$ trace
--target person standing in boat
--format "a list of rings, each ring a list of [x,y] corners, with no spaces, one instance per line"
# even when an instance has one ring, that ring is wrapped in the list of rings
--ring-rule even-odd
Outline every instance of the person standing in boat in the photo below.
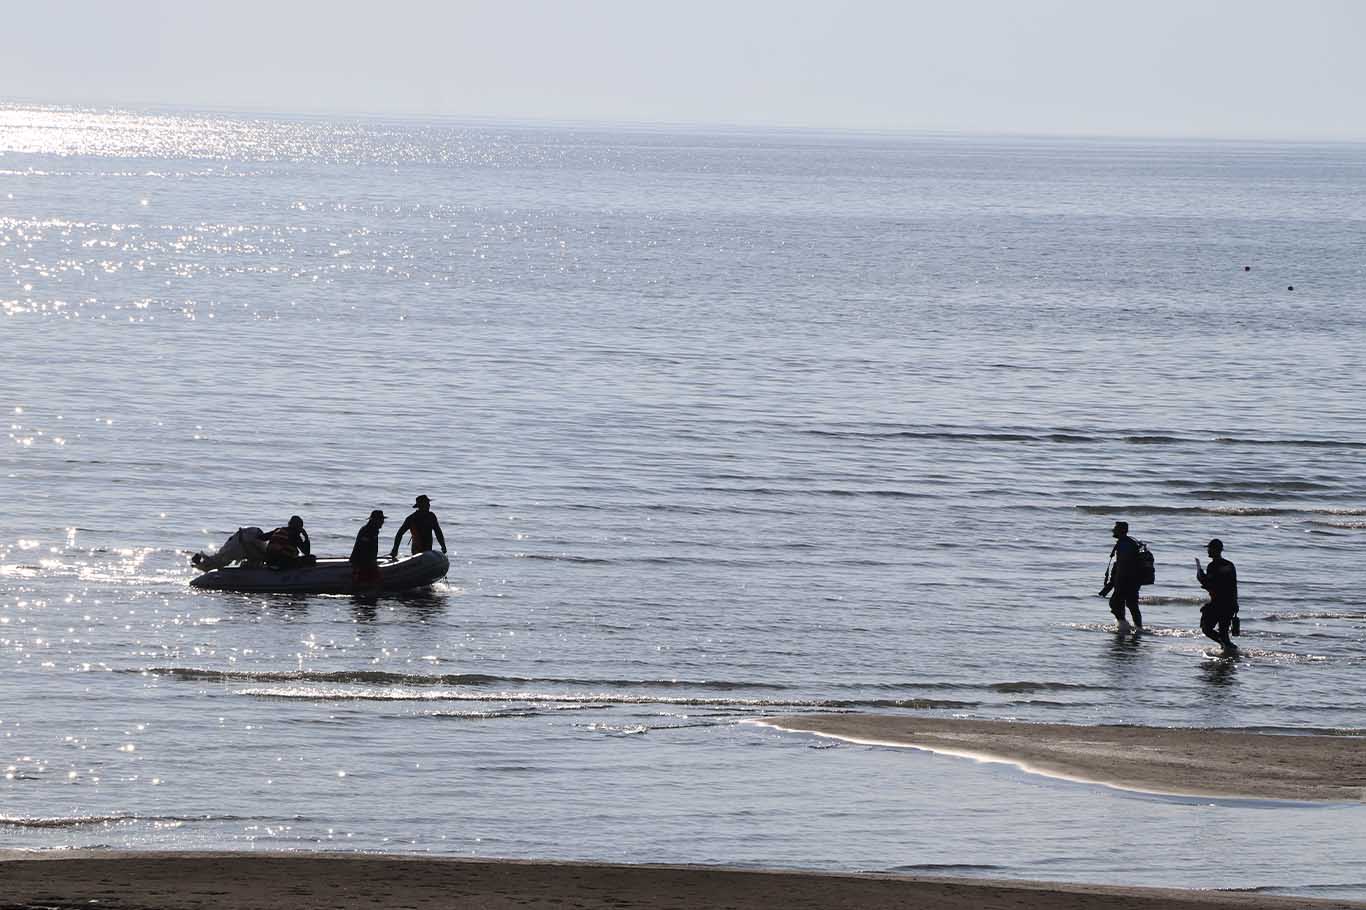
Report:
[[[431,550],[433,546],[433,534],[443,554],[448,551],[436,514],[430,510],[430,499],[425,495],[418,495],[414,505],[415,511],[407,517],[397,532],[390,555],[390,559],[396,559],[404,533],[411,532],[411,553],[418,554]]]
[[[378,589],[381,579],[378,563],[380,532],[385,520],[384,513],[380,510],[375,510],[370,513],[368,521],[358,532],[349,560],[352,570],[353,588],[358,591]]]

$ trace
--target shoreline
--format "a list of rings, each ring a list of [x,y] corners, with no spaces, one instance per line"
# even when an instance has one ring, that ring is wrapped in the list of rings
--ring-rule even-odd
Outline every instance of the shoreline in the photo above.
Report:
[[[603,910],[636,907],[669,910],[716,907],[744,910],[776,907],[849,910],[931,907],[941,910],[1134,910],[1236,908],[1247,910],[1286,910],[1293,907],[1366,908],[1366,902],[1274,896],[1257,893],[858,873],[829,873],[694,866],[640,865],[314,853],[197,852],[185,853],[66,851],[59,854],[2,854],[0,870],[0,910],[48,910],[89,905],[122,910],[318,910],[344,908],[431,910],[461,907]]]
[[[812,734],[859,744],[909,748],[984,762],[1010,764],[1028,773],[1134,792],[1168,796],[1337,803],[1361,802],[1366,796],[1366,742],[1360,735],[1285,735],[1217,729],[1052,724],[885,715],[841,714],[770,717],[752,722],[787,732]]]

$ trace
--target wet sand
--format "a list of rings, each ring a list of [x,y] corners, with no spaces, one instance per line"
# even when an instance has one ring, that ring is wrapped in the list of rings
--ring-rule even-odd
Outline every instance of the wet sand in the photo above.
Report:
[[[762,723],[789,731],[814,733],[857,742],[915,747],[935,752],[1017,765],[1027,771],[1144,792],[1180,795],[1259,799],[1345,802],[1362,800],[1366,780],[1366,738],[1350,735],[1282,735],[1237,731],[1118,726],[1088,726],[872,715],[844,714],[769,718]]]
[[[958,879],[752,871],[704,867],[641,866],[389,857],[353,854],[163,853],[82,853],[0,860],[0,910],[70,910],[93,907],[114,910],[332,910],[343,908],[434,910],[459,907],[486,910],[618,910],[637,907],[658,910],[793,908],[864,910],[920,908],[943,910],[1207,910],[1214,908],[1364,908],[1366,902],[1320,901],[1249,894]]]

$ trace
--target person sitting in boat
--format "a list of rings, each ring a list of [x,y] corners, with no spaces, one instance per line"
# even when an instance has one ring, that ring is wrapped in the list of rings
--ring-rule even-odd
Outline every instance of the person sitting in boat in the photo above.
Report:
[[[381,578],[378,562],[379,542],[379,533],[385,519],[384,513],[380,510],[375,510],[370,513],[368,521],[358,532],[349,560],[352,571],[353,589],[357,591],[372,590],[380,588]]]
[[[213,553],[197,552],[191,558],[192,564],[202,571],[210,571],[226,567],[235,562],[264,562],[266,558],[266,544],[270,537],[257,526],[241,527],[227,538],[223,546]]]
[[[425,495],[419,495],[414,502],[415,511],[407,517],[397,532],[390,555],[390,559],[396,559],[402,538],[405,533],[411,532],[411,554],[418,554],[432,550],[433,534],[443,553],[448,551],[436,514],[430,510],[430,499]]]
[[[316,560],[311,554],[311,543],[302,518],[296,515],[290,518],[286,526],[276,528],[263,536],[266,542],[265,553],[265,560],[272,568],[285,569],[314,564]]]
[[[279,569],[295,565],[312,565],[316,559],[310,554],[311,544],[301,518],[294,515],[287,526],[267,532],[256,526],[242,527],[232,534],[218,550],[212,553],[198,552],[191,556],[191,563],[203,572],[226,567],[236,562],[266,564]]]

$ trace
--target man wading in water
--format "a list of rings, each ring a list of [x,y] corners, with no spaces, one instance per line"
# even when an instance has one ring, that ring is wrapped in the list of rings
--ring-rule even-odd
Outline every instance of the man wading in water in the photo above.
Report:
[[[1119,625],[1119,632],[1126,633],[1132,630],[1125,618],[1125,607],[1132,614],[1133,622],[1132,631],[1142,631],[1143,627],[1139,603],[1139,589],[1142,583],[1142,576],[1139,561],[1140,548],[1137,542],[1128,536],[1129,525],[1125,521],[1117,521],[1111,531],[1116,541],[1111,553],[1113,564],[1107,573],[1105,585],[1100,592],[1100,596],[1110,595],[1109,606]]]
[[[1206,570],[1196,558],[1197,581],[1210,594],[1210,602],[1201,608],[1201,630],[1208,637],[1221,644],[1225,652],[1238,650],[1229,637],[1230,627],[1237,628],[1238,601],[1236,568],[1232,562],[1222,557],[1223,543],[1218,538],[1208,541],[1207,553],[1211,560]]]

